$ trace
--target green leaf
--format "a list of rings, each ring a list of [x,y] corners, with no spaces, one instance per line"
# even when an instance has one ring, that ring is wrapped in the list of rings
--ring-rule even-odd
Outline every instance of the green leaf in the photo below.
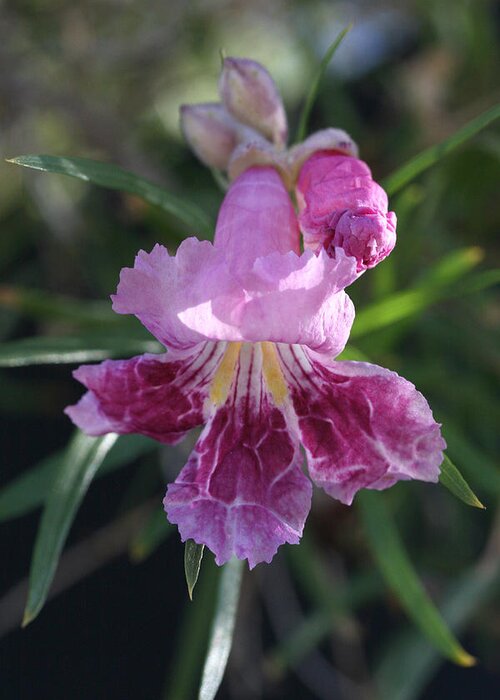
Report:
[[[234,558],[224,565],[220,581],[217,602],[209,644],[204,666],[198,700],[214,700],[222,680],[231,648],[242,578],[243,562]]]
[[[422,692],[428,680],[440,664],[440,660],[435,649],[413,630],[409,630],[399,635],[389,647],[375,672],[375,682],[381,698],[390,698],[390,700],[415,700],[422,697]],[[459,581],[450,586],[443,597],[442,613],[445,620],[456,633],[462,631],[470,619],[497,593],[500,582],[500,560],[495,556],[493,561],[480,561],[476,567],[461,577]]]
[[[67,175],[103,187],[135,195],[175,216],[191,229],[189,233],[202,232],[206,235],[210,235],[214,232],[212,223],[203,210],[196,205],[168,192],[145,179],[114,165],[83,158],[42,155],[22,155],[8,160],[7,162],[42,171]]]
[[[173,531],[173,526],[168,522],[165,512],[162,508],[157,508],[151,515],[143,526],[132,540],[130,547],[130,555],[133,561],[138,562],[142,561],[148,557]]]
[[[493,498],[500,497],[500,470],[492,459],[474,446],[464,435],[462,430],[455,426],[452,420],[449,416],[444,416],[442,431],[448,446],[447,450],[455,459],[459,460],[462,466],[462,470],[466,472],[471,480],[487,494]]]
[[[97,470],[116,440],[118,436],[112,433],[96,438],[77,432],[68,447],[65,458],[61,463],[45,506],[37,534],[30,571],[28,597],[23,620],[23,626],[27,625],[38,615],[45,601],[56,570],[57,564],[69,530],[77,510]]]
[[[60,451],[44,459],[35,466],[14,479],[0,490],[0,522],[24,515],[42,505],[50,491],[51,486],[59,470],[63,468],[66,452]],[[138,435],[120,436],[106,456],[96,476],[102,476],[128,464],[138,457],[157,449],[158,443],[149,438]]]
[[[428,639],[442,654],[461,666],[469,667],[476,663],[475,659],[462,648],[449,629],[435,606],[426,593],[407,555],[393,521],[385,505],[383,494],[364,490],[358,494],[357,501],[364,525],[367,539],[373,554],[388,585],[397,597],[409,616]]]
[[[316,74],[313,79],[303,108],[300,117],[295,142],[298,143],[302,142],[306,136],[307,126],[311,110],[319,90],[319,88],[330,62],[337,49],[346,35],[352,29],[352,24],[350,24],[340,32],[327,50],[319,66]]]
[[[84,325],[90,327],[105,327],[109,330],[112,325],[114,330],[120,327],[130,328],[131,324],[128,319],[113,312],[109,302],[91,301],[82,301],[65,296],[36,289],[28,289],[23,287],[2,285],[0,289],[0,306],[10,310],[16,311],[30,317],[53,320],[57,318],[65,320],[74,324]]]
[[[475,247],[455,251],[438,262],[427,276],[412,288],[395,293],[390,296],[374,302],[366,306],[357,312],[350,338],[355,338],[418,315],[432,305],[447,298],[462,295],[483,289],[490,284],[495,284],[498,276],[489,274],[485,281],[484,277],[485,273],[463,278],[469,271],[482,260],[482,251]]]
[[[180,631],[176,637],[174,654],[170,659],[166,687],[163,696],[164,700],[183,700],[196,697],[196,690],[199,685],[202,664],[209,639],[210,627],[214,611],[217,586],[221,571],[209,558],[205,564],[197,588],[197,594],[194,600],[186,605]]]
[[[193,591],[198,579],[200,571],[204,550],[204,545],[197,544],[194,540],[188,539],[185,544],[184,555],[184,564],[185,576],[188,589],[189,598],[193,600]]]
[[[67,337],[37,337],[8,342],[0,345],[0,367],[12,367],[42,364],[73,364],[103,360],[107,358],[128,356],[145,353],[159,353],[164,350],[161,344],[154,340],[145,340],[115,336],[85,336],[77,337],[73,336]]]
[[[496,105],[469,122],[451,136],[440,143],[429,148],[420,153],[383,180],[382,185],[391,196],[416,177],[471,138],[494,121],[500,117],[500,105]]]
[[[474,493],[457,468],[451,461],[447,455],[444,455],[444,460],[441,466],[441,471],[439,479],[441,483],[455,495],[459,499],[468,505],[481,509],[485,509],[485,507],[480,501]]]

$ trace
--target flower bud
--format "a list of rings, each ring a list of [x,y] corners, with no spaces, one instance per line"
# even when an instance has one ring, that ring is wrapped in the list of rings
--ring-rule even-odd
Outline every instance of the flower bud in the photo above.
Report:
[[[219,82],[219,91],[225,107],[237,120],[258,130],[279,147],[283,147],[287,138],[287,120],[282,101],[277,88],[271,76],[263,66],[253,60],[247,59],[225,58]]]
[[[180,121],[183,134],[186,140],[198,158],[207,166],[225,170],[231,155],[239,142],[239,125],[220,103],[206,103],[193,105],[183,105],[180,109]]]
[[[357,270],[360,272],[375,266],[390,254],[396,243],[396,216],[394,212],[383,213],[377,210],[365,207],[344,212],[338,221],[330,247],[341,247],[348,256],[355,257],[357,261]]]

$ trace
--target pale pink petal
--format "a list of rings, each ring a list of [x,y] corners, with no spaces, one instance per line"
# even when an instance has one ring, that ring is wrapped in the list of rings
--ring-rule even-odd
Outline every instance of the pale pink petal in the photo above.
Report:
[[[391,371],[367,363],[351,362],[331,362],[327,367],[298,348],[280,348],[280,356],[287,373],[301,440],[306,450],[310,477],[329,494],[347,504],[351,503],[356,492],[362,488],[381,490],[389,487],[399,480],[418,479],[437,483],[445,443],[427,402],[412,384]]]
[[[198,348],[196,353],[183,358],[169,359],[168,355],[146,355],[126,360],[109,360],[97,365],[83,365],[74,372],[74,376],[89,390],[76,405],[66,408],[65,412],[77,426],[89,435],[101,435],[108,432],[127,433],[140,433],[165,443],[174,444],[184,437],[187,431],[205,422],[204,406],[212,379],[224,352],[225,344],[207,343]]]
[[[223,250],[216,249],[207,241],[199,241],[195,238],[188,238],[180,245],[175,256],[170,256],[166,248],[157,244],[149,254],[141,250],[136,258],[134,268],[122,268],[116,295],[112,296],[114,309],[117,313],[134,314],[152,334],[169,348],[183,350],[194,346],[208,338],[219,339],[229,338],[231,334],[211,311],[212,301],[216,299],[228,310],[245,300],[241,286],[228,268]],[[196,317],[196,324],[185,323],[182,316],[185,311]]]
[[[243,346],[231,395],[227,403],[219,408],[204,430],[188,462],[175,482],[168,487],[164,503],[169,520],[178,525],[183,541],[190,539],[208,546],[215,555],[217,564],[221,565],[233,556],[248,560],[250,568],[263,561],[270,562],[278,547],[285,542],[298,543],[310,507],[311,485],[301,470],[302,461],[296,439],[289,434],[283,411],[275,406],[263,386],[260,346]]]
[[[113,298],[113,309],[119,313],[133,313],[166,346],[175,350],[186,350],[205,340],[286,342],[304,344],[315,350],[335,355],[344,348],[354,317],[353,306],[342,290],[357,277],[356,260],[339,251],[334,260],[323,251],[316,257],[310,250],[300,256],[298,249],[298,229],[290,199],[277,173],[271,168],[252,168],[237,179],[226,196],[220,212],[214,245],[191,238],[182,243],[174,257],[164,247],[157,245],[150,254],[140,251],[133,267],[122,269],[117,293]]]
[[[233,270],[249,269],[255,259],[274,252],[285,253],[290,251],[299,252],[299,232],[296,217],[291,200],[278,173],[271,166],[251,167],[240,175],[231,186],[225,197],[218,216],[214,244],[218,249],[224,249],[228,262]]]
[[[310,157],[302,167],[297,185],[297,197],[300,213],[299,222],[304,238],[304,246],[316,251],[322,247],[327,248],[333,256],[337,247],[342,247],[347,254],[356,257],[359,273],[375,265],[390,253],[394,246],[396,219],[394,212],[388,213],[388,202],[386,192],[372,179],[370,169],[362,160],[328,151],[321,151]]]

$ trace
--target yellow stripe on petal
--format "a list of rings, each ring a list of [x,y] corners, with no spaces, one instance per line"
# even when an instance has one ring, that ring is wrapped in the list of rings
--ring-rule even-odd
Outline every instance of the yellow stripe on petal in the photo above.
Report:
[[[216,372],[211,385],[210,392],[210,400],[218,406],[223,405],[227,399],[231,386],[237,361],[239,357],[242,342],[230,342],[222,360]]]
[[[288,395],[288,390],[279,362],[275,345],[274,343],[265,341],[261,343],[263,359],[263,364],[262,366],[264,378],[268,389],[273,397],[275,404],[280,405],[284,402]]]

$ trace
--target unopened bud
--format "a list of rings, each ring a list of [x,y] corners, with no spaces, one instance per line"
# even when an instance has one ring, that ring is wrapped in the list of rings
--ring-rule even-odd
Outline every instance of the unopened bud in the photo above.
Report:
[[[196,155],[205,165],[222,170],[226,169],[230,158],[239,141],[238,131],[239,125],[220,103],[206,103],[193,105],[183,105],[180,109],[180,121],[183,134],[186,140]]]
[[[336,226],[331,246],[343,248],[347,255],[356,258],[358,272],[374,267],[391,253],[396,243],[396,216],[394,212],[385,213],[369,208],[359,208],[344,213],[340,218]]]
[[[249,59],[225,58],[219,83],[219,91],[223,102],[228,111],[239,121],[258,130],[279,147],[283,147],[287,138],[287,120],[283,104],[277,88],[271,76],[261,64]]]

